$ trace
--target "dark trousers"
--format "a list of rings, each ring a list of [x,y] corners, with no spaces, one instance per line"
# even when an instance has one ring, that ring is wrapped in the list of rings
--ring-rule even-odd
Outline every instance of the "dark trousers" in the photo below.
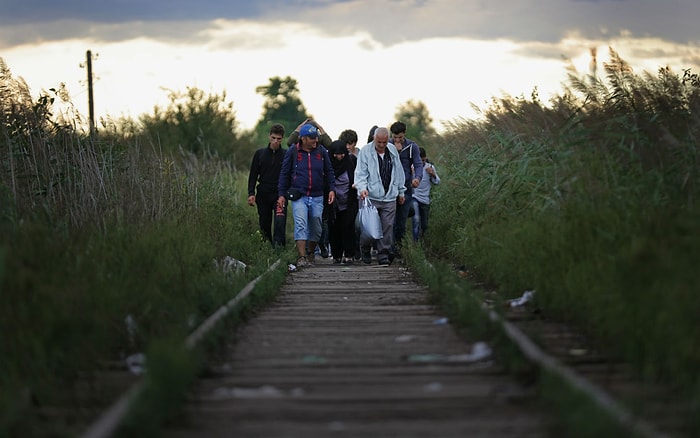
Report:
[[[396,202],[396,214],[394,226],[394,241],[395,245],[400,245],[403,238],[406,232],[407,222],[410,210],[412,209],[412,190],[407,189],[405,195],[405,201],[402,205]]]
[[[286,202],[284,209],[278,210],[277,206],[277,193],[256,193],[256,203],[259,219],[259,224],[260,230],[264,238],[271,243],[273,247],[284,247],[286,243],[286,227],[287,211]]]
[[[352,259],[355,255],[356,247],[358,241],[356,233],[355,220],[357,215],[356,210],[347,209],[343,211],[336,211],[334,217],[332,217],[328,224],[329,231],[329,235],[332,257],[338,259],[345,257]]]
[[[329,216],[334,206],[328,204],[326,198],[324,198],[324,209],[322,218],[322,222],[321,237],[318,244],[321,248],[322,253],[324,248],[327,252],[330,241],[329,232]]]

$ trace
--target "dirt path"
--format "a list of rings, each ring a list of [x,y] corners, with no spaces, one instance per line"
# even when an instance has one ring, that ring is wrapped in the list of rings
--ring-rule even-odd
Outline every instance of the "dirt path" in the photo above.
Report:
[[[401,266],[381,267],[375,264],[333,265],[330,260],[319,259],[316,265],[291,274],[274,304],[233,334],[223,362],[212,366],[219,371],[199,380],[194,389],[181,420],[163,433],[170,437],[314,437],[323,436],[404,437],[454,437],[477,436],[500,437],[546,436],[546,424],[536,406],[532,389],[522,387],[497,364],[489,358],[473,361],[473,345],[458,338],[449,324],[440,323],[441,315],[426,302],[427,292],[412,280]]]

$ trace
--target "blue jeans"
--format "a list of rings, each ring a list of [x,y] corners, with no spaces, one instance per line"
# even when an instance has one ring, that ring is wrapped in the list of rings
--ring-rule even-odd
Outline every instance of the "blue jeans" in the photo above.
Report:
[[[412,201],[412,206],[414,213],[412,217],[412,225],[413,237],[414,241],[418,241],[420,237],[424,235],[428,227],[428,217],[430,208],[430,204],[424,204],[420,202],[413,198]]]
[[[316,242],[320,240],[322,228],[322,218],[324,203],[324,196],[313,197],[303,196],[295,201],[291,201],[292,210],[294,222],[294,241],[302,240]]]

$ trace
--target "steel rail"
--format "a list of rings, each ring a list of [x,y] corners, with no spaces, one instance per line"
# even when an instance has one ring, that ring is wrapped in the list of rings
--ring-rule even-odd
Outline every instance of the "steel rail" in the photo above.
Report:
[[[108,438],[114,433],[128,413],[132,402],[137,399],[145,387],[145,382],[142,380],[133,385],[108,408],[87,430],[80,438]],[[250,282],[233,298],[223,305],[194,330],[185,340],[185,347],[192,350],[211,330],[224,317],[252,292],[254,287],[263,276],[277,268],[281,262],[280,258],[263,273]]]

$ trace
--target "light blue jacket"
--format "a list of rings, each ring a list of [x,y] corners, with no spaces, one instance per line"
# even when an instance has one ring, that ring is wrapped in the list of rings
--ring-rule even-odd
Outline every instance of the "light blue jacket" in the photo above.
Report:
[[[394,201],[400,196],[405,196],[405,178],[403,168],[396,148],[392,143],[387,144],[386,153],[390,154],[392,162],[392,173],[390,185],[388,190],[385,194],[379,171],[379,164],[376,150],[373,141],[360,149],[357,156],[357,164],[354,176],[354,181],[358,194],[364,190],[368,190],[370,200],[383,201],[383,202]]]

